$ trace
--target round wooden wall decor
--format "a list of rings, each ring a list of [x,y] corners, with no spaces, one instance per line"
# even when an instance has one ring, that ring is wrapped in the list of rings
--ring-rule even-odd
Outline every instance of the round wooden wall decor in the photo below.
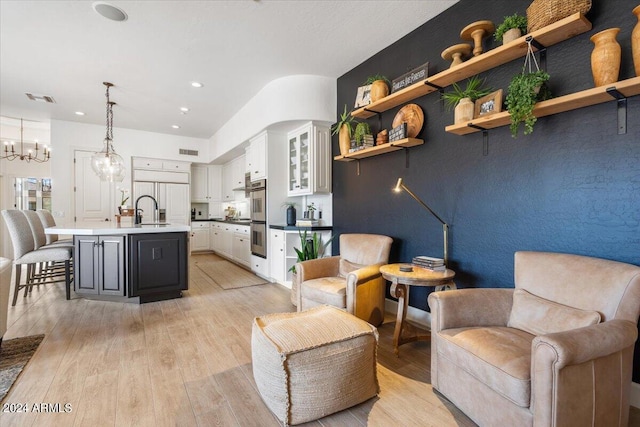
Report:
[[[424,115],[420,106],[416,104],[407,104],[399,110],[394,119],[392,125],[393,128],[405,122],[407,123],[407,137],[414,138],[419,134],[422,129],[424,122]]]

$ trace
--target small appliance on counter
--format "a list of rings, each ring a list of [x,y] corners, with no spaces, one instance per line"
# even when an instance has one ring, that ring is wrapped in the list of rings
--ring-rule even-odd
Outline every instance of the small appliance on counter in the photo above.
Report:
[[[195,220],[196,218],[196,210],[197,209],[193,208],[191,210],[191,220]]]

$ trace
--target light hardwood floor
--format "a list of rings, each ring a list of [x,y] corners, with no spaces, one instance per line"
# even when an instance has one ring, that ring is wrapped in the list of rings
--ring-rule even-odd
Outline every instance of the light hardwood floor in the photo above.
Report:
[[[193,265],[209,255],[196,255],[190,261],[190,288],[181,299],[139,305],[128,303],[100,302],[76,298],[66,302],[63,284],[42,286],[25,299],[20,296],[18,305],[9,312],[9,329],[4,339],[43,333],[46,337],[3,403],[28,403],[70,404],[72,411],[65,413],[0,413],[0,426],[278,426],[279,422],[263,403],[256,389],[252,374],[250,338],[253,317],[268,313],[292,311],[296,308],[290,304],[288,290],[275,283],[224,291]],[[378,373],[381,390],[379,396],[352,408],[304,425],[313,426],[473,426],[476,425],[444,398],[433,391],[430,382],[430,345],[424,342],[402,345],[399,359],[394,356],[391,343],[395,320],[390,318],[379,328]]]

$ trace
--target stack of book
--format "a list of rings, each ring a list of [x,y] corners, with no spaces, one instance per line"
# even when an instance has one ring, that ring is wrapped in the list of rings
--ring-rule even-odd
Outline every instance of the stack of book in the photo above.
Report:
[[[309,227],[318,226],[319,224],[319,220],[303,219],[299,219],[297,220],[296,221],[296,226],[299,227]]]
[[[443,259],[424,256],[417,256],[413,258],[412,263],[417,266],[434,271],[445,271],[446,267]]]

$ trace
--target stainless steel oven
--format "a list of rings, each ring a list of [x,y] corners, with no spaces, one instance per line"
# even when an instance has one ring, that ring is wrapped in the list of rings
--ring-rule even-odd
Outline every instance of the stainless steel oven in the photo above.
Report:
[[[266,181],[265,179],[251,182],[250,199],[250,214],[251,222],[250,226],[251,240],[251,250],[252,254],[265,258],[267,258],[267,252],[266,201]]]

